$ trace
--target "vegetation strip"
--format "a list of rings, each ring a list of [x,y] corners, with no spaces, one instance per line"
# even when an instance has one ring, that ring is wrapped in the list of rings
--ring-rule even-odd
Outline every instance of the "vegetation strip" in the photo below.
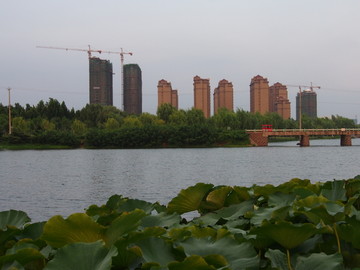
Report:
[[[46,221],[33,223],[25,212],[14,210],[0,212],[0,269],[92,269],[96,270],[119,269],[177,270],[182,269],[311,269],[360,269],[360,175],[353,179],[328,181],[324,183],[312,183],[308,180],[293,179],[278,186],[271,185],[246,187],[234,186],[215,186],[211,184],[200,183],[183,190],[166,205],[113,195],[103,206],[92,205],[83,213],[75,213],[66,218],[55,216]],[[196,217],[185,219],[183,215],[195,212],[199,213]]]

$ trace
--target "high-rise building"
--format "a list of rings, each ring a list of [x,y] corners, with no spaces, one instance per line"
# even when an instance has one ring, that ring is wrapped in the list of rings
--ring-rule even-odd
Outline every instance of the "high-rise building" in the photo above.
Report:
[[[273,85],[273,86],[269,87],[269,112],[275,112],[279,114],[283,119],[289,119],[291,114],[290,107],[290,102],[288,98],[288,93],[286,85],[282,84],[278,82]]]
[[[214,100],[214,114],[216,114],[220,108],[225,108],[229,110],[229,111],[233,111],[233,87],[232,83],[224,79],[219,82],[217,89],[216,87],[213,94]]]
[[[210,117],[210,84],[209,79],[203,79],[198,76],[195,76],[193,86],[194,84],[194,108],[199,109],[203,111],[205,117],[208,118]]]
[[[269,86],[267,78],[263,78],[262,76],[258,75],[254,77],[253,77],[250,84],[250,112],[254,113],[258,112],[262,114],[269,112]]]
[[[103,60],[99,58],[95,57],[91,57],[89,60],[89,94],[90,104],[113,105],[113,77],[112,64],[107,60]]]
[[[306,115],[312,118],[316,118],[317,116],[317,96],[316,92],[310,89],[307,89],[297,94],[296,99],[296,120],[300,120],[300,109],[301,111],[301,115]]]
[[[178,109],[178,92],[177,90],[173,90],[170,82],[167,82],[167,81],[163,79],[158,82],[158,106],[160,106],[162,104],[167,103]]]
[[[124,86],[123,93],[123,99],[124,111],[129,114],[142,114],[142,75],[140,67],[136,64],[128,64],[124,65],[123,74],[124,74],[123,83],[123,88]]]

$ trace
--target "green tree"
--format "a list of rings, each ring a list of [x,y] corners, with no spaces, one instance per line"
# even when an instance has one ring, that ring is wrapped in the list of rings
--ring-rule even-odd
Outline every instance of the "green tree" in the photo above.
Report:
[[[71,129],[72,133],[77,136],[83,136],[85,135],[87,131],[87,127],[86,124],[81,121],[77,119],[76,119],[72,122]]]
[[[142,122],[140,121],[138,117],[132,115],[132,116],[125,117],[123,122],[123,126],[126,127],[140,127],[142,126]]]
[[[168,123],[169,121],[170,116],[174,113],[177,109],[170,104],[168,103],[163,103],[165,104],[161,104],[157,109],[157,116],[164,121],[166,122],[164,123]]]
[[[110,130],[114,130],[119,128],[120,126],[119,122],[114,118],[108,118],[105,123],[105,125],[104,123],[105,129]]]
[[[16,117],[12,118],[12,129],[14,133],[22,134],[26,134],[26,135],[30,134],[29,123],[22,117]]]

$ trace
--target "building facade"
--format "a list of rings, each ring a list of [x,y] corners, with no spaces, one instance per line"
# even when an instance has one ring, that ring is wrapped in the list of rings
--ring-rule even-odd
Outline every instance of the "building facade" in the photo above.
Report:
[[[297,94],[296,99],[296,120],[299,121],[300,117],[300,112],[301,114],[302,115],[306,115],[312,118],[316,118],[317,116],[317,96],[316,92],[310,89],[307,89]]]
[[[91,57],[89,60],[89,100],[90,104],[113,105],[113,75],[112,64],[107,60],[103,60],[99,58],[95,57]]]
[[[233,101],[233,87],[232,83],[224,79],[219,82],[219,83],[217,88],[215,88],[213,96],[214,100],[214,114],[216,114],[220,108],[225,108],[229,110],[229,111],[233,111],[233,106],[234,108]]]
[[[203,79],[198,76],[195,76],[193,86],[194,84],[194,107],[195,109],[199,109],[203,111],[205,117],[208,118],[210,117],[210,111],[211,107],[210,102],[210,80],[208,79]]]
[[[129,114],[142,114],[142,75],[140,67],[136,64],[128,64],[124,65],[123,74],[124,74],[123,81],[123,99],[124,111]]]
[[[269,112],[269,84],[267,78],[263,78],[262,76],[258,75],[254,77],[253,77],[250,84],[250,112],[254,113],[258,112],[262,114]]]
[[[277,82],[273,86],[269,87],[269,112],[273,112],[277,113],[284,119],[289,119],[291,115],[290,100],[289,102],[287,87],[281,83]]]
[[[158,107],[163,104],[166,103],[167,103],[178,109],[178,92],[177,90],[173,90],[170,82],[167,82],[167,81],[163,79],[158,82]]]

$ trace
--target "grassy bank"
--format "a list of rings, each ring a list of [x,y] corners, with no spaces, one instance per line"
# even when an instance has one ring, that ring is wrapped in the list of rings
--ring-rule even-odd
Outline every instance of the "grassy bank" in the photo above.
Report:
[[[73,149],[72,147],[63,145],[59,145],[41,144],[0,144],[0,150],[42,150],[61,149]]]

